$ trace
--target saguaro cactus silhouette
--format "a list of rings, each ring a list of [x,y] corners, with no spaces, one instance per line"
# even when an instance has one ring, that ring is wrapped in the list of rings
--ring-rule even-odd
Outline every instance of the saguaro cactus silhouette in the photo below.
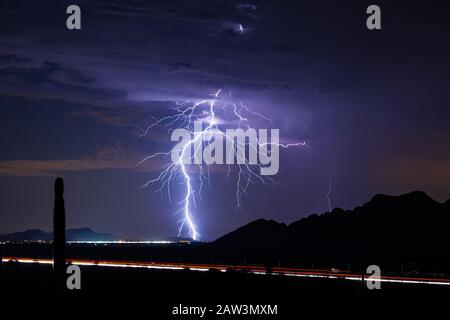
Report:
[[[63,195],[64,191],[64,186],[62,177],[55,180],[54,190],[55,194],[54,205],[53,228],[53,263],[55,282],[55,289],[57,292],[61,292],[65,290],[65,268],[66,264],[65,251],[65,208]]]

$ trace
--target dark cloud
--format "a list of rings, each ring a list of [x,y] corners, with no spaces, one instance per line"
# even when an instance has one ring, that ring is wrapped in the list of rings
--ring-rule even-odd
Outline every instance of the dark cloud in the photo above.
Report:
[[[13,160],[0,162],[0,175],[20,177],[56,177],[60,175],[64,175],[70,172],[90,171],[95,170],[115,170],[122,169],[132,170],[136,168],[136,163],[142,158],[135,155],[130,156],[128,150],[127,152],[121,144],[99,148],[93,156],[85,156],[79,159],[47,160]],[[156,165],[153,170],[158,170],[159,165]]]
[[[450,34],[447,1],[379,1],[383,14],[382,31],[370,32],[365,27],[367,1],[142,1],[115,1],[77,1],[82,10],[82,30],[74,32],[65,29],[65,7],[70,1],[7,1],[2,4],[0,36],[0,101],[2,108],[0,143],[4,172],[27,172],[28,168],[36,174],[49,175],[56,168],[67,170],[81,192],[89,180],[89,188],[96,188],[91,179],[99,186],[109,186],[113,181],[122,188],[101,190],[105,199],[114,194],[115,208],[98,207],[99,211],[109,209],[116,215],[110,224],[124,222],[118,210],[129,205],[117,190],[136,200],[129,190],[146,181],[154,172],[146,173],[134,170],[120,159],[100,161],[105,170],[90,170],[99,167],[96,150],[100,146],[113,146],[118,140],[135,158],[168,147],[167,128],[156,130],[144,139],[137,139],[139,132],[158,117],[167,114],[177,101],[197,101],[208,97],[222,87],[223,99],[240,102],[272,118],[284,141],[308,140],[309,148],[281,154],[280,182],[284,188],[270,191],[255,185],[247,201],[244,215],[230,217],[233,206],[214,207],[214,201],[205,200],[199,212],[206,235],[212,238],[254,218],[267,217],[288,222],[310,213],[327,209],[328,176],[334,162],[336,168],[332,204],[349,208],[367,200],[376,192],[397,193],[421,186],[437,198],[443,197],[450,187],[445,164],[449,139]],[[134,221],[161,220],[162,233],[170,233],[172,205],[147,193],[136,201]],[[223,203],[232,201],[233,190],[225,189],[218,174],[213,183],[217,191],[210,199]],[[90,212],[81,194],[74,198],[81,212]],[[162,212],[168,212],[167,219],[150,212],[150,200]],[[4,204],[6,213],[12,205]],[[23,183],[13,179],[18,187]]]
[[[38,67],[10,66],[0,69],[1,73],[1,80],[5,82],[11,82],[18,83],[22,82],[25,84],[50,84],[55,86],[70,87],[80,87],[82,83],[87,87],[92,80],[92,78],[83,76],[79,71],[69,68],[67,68],[58,63],[47,61],[43,61],[42,65]],[[21,61],[29,61],[32,59],[24,59]]]
[[[12,54],[0,54],[0,65],[3,67],[8,67],[20,65],[30,64],[32,61],[32,59]]]
[[[175,63],[169,64],[168,70],[169,72],[183,70],[183,69],[188,70],[195,70],[196,68],[191,63],[185,62],[177,62]]]

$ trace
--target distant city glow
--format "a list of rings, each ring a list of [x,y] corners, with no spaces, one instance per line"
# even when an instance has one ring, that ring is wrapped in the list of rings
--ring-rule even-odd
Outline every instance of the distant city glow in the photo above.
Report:
[[[82,244],[164,244],[185,243],[189,243],[189,241],[182,241],[150,240],[123,240],[101,241],[96,241],[82,240],[79,240],[75,241],[67,241],[67,243]]]
[[[189,244],[192,242],[188,240],[171,241],[169,240],[113,240],[109,241],[97,240],[76,240],[70,241],[70,240],[65,243],[72,244],[101,244],[105,245],[114,244]],[[20,240],[18,241],[5,241],[0,243],[35,243],[50,244],[54,241],[50,240]]]

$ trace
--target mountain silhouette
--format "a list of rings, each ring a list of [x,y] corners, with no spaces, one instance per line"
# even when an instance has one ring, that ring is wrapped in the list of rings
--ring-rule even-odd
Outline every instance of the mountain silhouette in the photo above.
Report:
[[[314,214],[287,225],[273,221],[261,220],[254,221],[216,240],[212,245],[215,249],[231,254],[249,257],[282,259],[290,261],[302,261],[321,260],[334,262],[357,261],[386,261],[390,263],[405,262],[424,263],[444,261],[447,266],[450,256],[450,200],[442,204],[436,201],[423,192],[417,191],[398,196],[376,195],[367,203],[352,210],[345,210],[338,208],[320,215]]]
[[[66,229],[66,241],[108,241],[117,240],[118,238],[113,235],[105,233],[98,233],[88,228],[78,228],[74,229]],[[6,241],[41,240],[48,241],[53,239],[53,233],[48,233],[44,231],[37,229],[31,229],[21,232],[17,232],[1,235],[0,236],[0,241]]]
[[[239,228],[232,232],[223,236],[215,241],[214,244],[218,246],[238,248],[243,245],[246,247],[270,247],[277,243],[276,239],[282,238],[287,229],[287,225],[271,220],[259,219]]]
[[[11,241],[30,240],[51,240],[52,238],[51,233],[47,233],[41,230],[37,229],[31,229],[21,232],[17,232],[1,235],[0,236],[0,241]]]
[[[444,203],[443,206],[444,206],[446,210],[450,210],[450,199]]]

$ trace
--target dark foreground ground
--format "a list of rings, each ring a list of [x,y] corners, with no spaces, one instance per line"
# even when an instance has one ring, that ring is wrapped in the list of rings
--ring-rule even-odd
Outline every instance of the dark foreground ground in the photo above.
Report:
[[[29,312],[33,310],[32,303],[39,308],[46,306],[62,305],[74,311],[86,304],[91,304],[104,310],[114,310],[119,307],[125,307],[126,312],[145,309],[147,319],[297,319],[296,315],[313,306],[316,311],[332,311],[331,306],[342,305],[347,311],[357,306],[367,305],[379,307],[385,302],[412,306],[422,303],[426,300],[445,305],[446,301],[450,301],[450,288],[426,285],[393,284],[383,283],[380,290],[369,290],[356,281],[329,279],[313,279],[271,275],[258,275],[233,272],[170,270],[127,269],[92,266],[81,266],[81,290],[68,291],[63,295],[54,294],[52,287],[52,269],[50,265],[10,263],[3,264],[1,275],[1,300],[4,305],[8,305],[8,301],[21,301],[21,306],[30,306]],[[219,305],[277,305],[277,315],[218,315]],[[192,316],[176,316],[171,314],[174,308],[180,305],[186,306],[206,306],[210,311],[204,317]]]
[[[17,312],[29,311],[33,314],[40,313],[43,307],[63,306],[72,313],[88,305],[100,309],[100,316],[106,310],[124,309],[126,315],[118,318],[133,318],[127,313],[139,311],[145,313],[144,319],[178,319],[183,320],[194,319],[301,319],[301,314],[306,315],[304,309],[312,308],[314,313],[324,311],[334,313],[336,306],[345,313],[362,307],[372,311],[387,304],[401,308],[402,312],[431,302],[445,307],[450,299],[450,286],[442,286],[418,284],[381,283],[381,290],[368,290],[361,282],[337,279],[303,278],[280,275],[264,275],[244,273],[236,270],[224,272],[212,271],[136,269],[95,266],[81,266],[81,289],[68,291],[62,295],[53,293],[53,274],[51,265],[10,262],[3,264],[0,274],[0,307],[8,306]],[[91,259],[110,259],[138,261],[161,261],[207,263],[259,263],[244,257],[233,257],[236,261],[230,260],[226,257],[214,255],[201,245],[137,246],[72,245],[67,246],[68,258]],[[9,244],[3,247],[4,256],[37,258],[52,258],[51,246],[47,244]],[[217,315],[219,305],[266,305],[277,306],[277,315]],[[207,307],[210,311],[205,317],[193,316],[176,316],[171,314],[174,308],[180,305],[185,306]],[[357,273],[361,270],[357,263],[327,264],[322,265],[314,260],[314,266],[330,268],[350,266],[352,272]],[[443,276],[439,274],[418,274],[405,263],[404,268],[404,276]],[[9,302],[19,302],[22,307],[18,309],[10,306]],[[292,265],[296,267],[307,267],[312,265],[308,263]]]
[[[368,300],[391,299],[450,299],[450,288],[444,286],[405,284],[396,284],[382,283],[381,290],[368,290],[358,281],[331,279],[301,278],[278,275],[263,275],[249,274],[233,271],[226,272],[210,271],[203,272],[186,270],[170,270],[126,269],[95,266],[81,266],[82,283],[82,289],[66,292],[65,299],[141,299],[151,301],[171,301],[175,302],[190,301],[200,301],[213,302],[230,300],[249,301],[258,300],[273,301],[286,300],[297,301],[301,299],[351,299]],[[58,298],[52,291],[52,269],[50,265],[30,264],[22,264],[9,262],[3,265],[1,273],[1,284],[2,294],[6,293],[11,298],[49,299]]]

